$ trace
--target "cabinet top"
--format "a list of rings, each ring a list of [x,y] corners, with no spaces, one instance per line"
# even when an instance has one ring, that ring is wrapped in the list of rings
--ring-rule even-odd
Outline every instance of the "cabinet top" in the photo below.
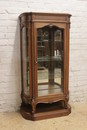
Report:
[[[67,13],[49,13],[35,12],[25,12],[19,15],[20,22],[27,22],[32,21],[33,22],[40,21],[41,23],[41,21],[45,22],[49,21],[47,22],[51,21],[50,22],[52,21],[53,22],[59,22],[57,21],[64,22],[68,22],[68,24],[70,20],[69,20],[71,15]]]
[[[57,15],[64,16],[71,16],[71,14],[67,13],[50,13],[38,12],[25,12],[19,15],[19,17],[21,17],[25,15],[34,15],[32,14],[39,15],[56,15],[59,16]]]

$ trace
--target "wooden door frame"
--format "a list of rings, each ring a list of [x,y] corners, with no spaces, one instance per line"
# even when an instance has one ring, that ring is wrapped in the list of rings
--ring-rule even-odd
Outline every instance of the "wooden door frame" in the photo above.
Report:
[[[37,98],[41,98],[42,100],[42,97],[46,97],[50,96],[48,97],[55,96],[55,97],[59,95],[58,94],[54,94],[42,96],[38,97],[38,92],[37,77],[37,64],[34,63],[37,62],[37,32],[36,32],[38,27],[39,28],[40,28],[50,24],[52,24],[62,29],[64,29],[64,48],[63,46],[64,50],[64,59],[63,57],[64,63],[63,67],[64,69],[64,73],[63,71],[64,75],[64,79],[63,92],[64,94],[68,93],[65,91],[67,90],[66,87],[66,75],[67,77],[66,72],[66,64],[67,60],[66,62],[67,57],[65,56],[67,56],[66,53],[66,43],[67,45],[66,41],[67,43],[66,38],[67,40],[66,35],[67,37],[66,32],[66,23],[57,23],[53,22],[55,23],[51,23],[45,22],[46,23],[42,22],[37,22],[39,23],[35,22],[33,24],[33,32],[32,36],[33,34],[32,40],[33,38],[32,43],[32,47],[33,45],[32,52],[33,66],[34,66],[33,69],[33,76],[34,80],[32,81],[34,82],[33,86],[34,84],[33,89],[33,95],[37,100]]]

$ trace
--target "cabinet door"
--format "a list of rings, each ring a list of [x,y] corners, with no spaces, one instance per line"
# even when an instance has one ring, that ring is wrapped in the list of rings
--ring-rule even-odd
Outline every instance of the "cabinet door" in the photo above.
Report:
[[[40,23],[39,27],[37,25],[36,30],[36,60],[35,58],[36,66],[36,71],[37,89],[37,96],[44,96],[56,94],[60,94],[64,92],[64,28],[58,26],[58,24],[49,24],[44,26],[40,26],[41,25]]]
[[[21,36],[22,40],[21,38],[22,42],[22,47],[21,45],[22,54],[22,81],[23,89],[23,93],[28,96],[30,95],[30,62],[29,47],[29,43],[30,45],[29,40],[29,31],[27,27],[23,27],[22,29]]]

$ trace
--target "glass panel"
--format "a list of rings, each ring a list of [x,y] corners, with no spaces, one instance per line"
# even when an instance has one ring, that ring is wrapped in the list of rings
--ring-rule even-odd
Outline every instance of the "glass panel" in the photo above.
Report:
[[[59,27],[51,26],[53,27],[46,26],[45,27],[37,29],[37,64],[38,68],[37,72],[38,82],[38,96],[42,96],[57,93],[55,94],[63,92],[63,30],[58,28]]]
[[[22,56],[23,70],[23,83],[24,93],[27,95],[29,95],[29,57],[28,53],[29,55],[28,44],[28,29],[25,27],[23,27],[22,32]]]

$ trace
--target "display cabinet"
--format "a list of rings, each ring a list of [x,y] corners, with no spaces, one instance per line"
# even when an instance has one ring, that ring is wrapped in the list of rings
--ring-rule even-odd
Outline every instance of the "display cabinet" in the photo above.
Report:
[[[24,13],[19,16],[20,22],[20,37],[21,57],[21,76],[22,86],[21,99],[22,97],[21,112],[22,116],[26,119],[33,120],[45,119],[48,118],[67,115],[71,112],[71,108],[69,104],[68,105],[69,95],[68,83],[69,75],[69,38],[70,18],[71,14],[40,13],[33,13],[29,12],[31,13]]]

